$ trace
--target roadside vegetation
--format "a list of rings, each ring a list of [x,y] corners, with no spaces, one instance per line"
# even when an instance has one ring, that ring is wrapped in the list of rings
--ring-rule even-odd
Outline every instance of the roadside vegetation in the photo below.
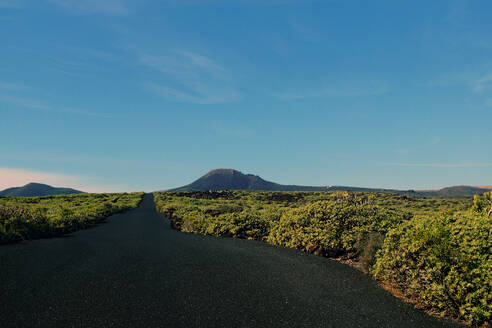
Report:
[[[490,323],[492,311],[492,218],[489,214],[492,198],[490,193],[470,199],[416,198],[391,194],[340,192],[272,192],[250,191],[218,191],[212,192],[155,193],[156,208],[169,218],[174,228],[184,232],[261,240],[270,243],[340,260],[352,264],[395,289],[430,312],[461,320],[476,326]]]
[[[24,240],[56,236],[93,226],[112,214],[137,207],[144,193],[114,193],[112,194],[84,194],[35,197],[8,197],[0,198],[0,244],[12,243]]]

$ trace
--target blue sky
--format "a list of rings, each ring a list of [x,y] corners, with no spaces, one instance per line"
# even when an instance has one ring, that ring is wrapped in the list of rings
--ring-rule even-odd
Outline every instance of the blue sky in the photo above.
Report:
[[[492,185],[492,3],[488,1],[464,1],[232,0],[104,0],[0,0],[0,188],[34,180],[91,191],[158,190],[184,185],[212,169],[222,167],[235,168],[279,183],[313,185],[342,185],[422,189],[462,184]]]

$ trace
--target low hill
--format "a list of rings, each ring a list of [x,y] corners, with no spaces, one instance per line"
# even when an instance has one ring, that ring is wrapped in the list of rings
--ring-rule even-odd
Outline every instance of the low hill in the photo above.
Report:
[[[488,185],[490,186],[474,186],[474,188],[476,188],[483,189],[492,190],[492,185]]]
[[[168,190],[171,192],[177,192],[229,190],[253,190],[276,191],[349,191],[372,192],[383,192],[422,197],[470,197],[476,194],[481,194],[492,189],[484,186],[480,187],[462,186],[449,187],[438,190],[419,191],[409,190],[402,190],[375,188],[367,188],[344,186],[315,186],[283,185],[265,180],[256,175],[250,174],[243,174],[242,172],[232,169],[216,169],[209,172],[197,180],[185,186]]]
[[[475,187],[473,186],[451,186],[453,187],[448,187],[433,191],[420,191],[417,193],[430,197],[471,197],[475,195],[480,195],[488,191],[492,190],[490,186]]]
[[[78,194],[84,192],[69,188],[58,188],[50,186],[45,184],[35,183],[30,183],[20,187],[15,187],[6,189],[0,192],[0,197],[30,197],[43,196],[65,194]]]

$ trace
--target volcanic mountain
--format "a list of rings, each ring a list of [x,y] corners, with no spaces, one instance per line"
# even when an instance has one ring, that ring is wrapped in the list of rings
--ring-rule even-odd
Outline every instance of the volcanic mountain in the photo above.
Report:
[[[285,186],[267,181],[258,176],[250,174],[244,174],[239,171],[232,169],[216,169],[211,171],[192,183],[182,187],[170,190],[168,191],[197,191],[220,190],[317,190],[317,187],[301,187],[301,189],[295,188],[291,188],[297,186]]]
[[[209,172],[197,180],[185,186],[169,190],[173,192],[194,191],[223,190],[253,190],[276,191],[318,191],[339,190],[362,191],[390,191],[385,189],[376,189],[352,187],[324,186],[310,186],[288,185],[277,184],[273,182],[267,181],[256,175],[250,174],[243,174],[242,172],[232,169],[216,169]]]
[[[43,196],[65,194],[78,194],[84,192],[68,188],[56,188],[45,184],[35,183],[30,183],[20,187],[15,187],[6,189],[0,192],[0,197],[30,197]]]

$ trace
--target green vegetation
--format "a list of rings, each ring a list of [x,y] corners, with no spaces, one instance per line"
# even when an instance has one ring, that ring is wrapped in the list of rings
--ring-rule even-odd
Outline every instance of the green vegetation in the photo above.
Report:
[[[443,215],[432,217],[417,217],[407,221],[389,231],[386,236],[382,248],[378,253],[371,271],[375,277],[395,284],[409,296],[415,298],[424,306],[442,314],[464,319],[471,323],[478,324],[486,322],[491,319],[492,291],[492,265],[490,235],[492,231],[492,220],[483,214],[459,213],[454,215]]]
[[[100,222],[112,214],[128,209],[137,207],[144,193],[119,193],[117,194],[84,194],[35,197],[12,197],[0,198],[0,244],[9,243],[30,239],[54,236],[82,229]]]
[[[472,208],[474,212],[479,213],[487,213],[488,216],[492,215],[492,192],[487,192],[482,195],[483,196],[475,195],[474,197],[473,208]]]
[[[164,192],[155,193],[156,208],[166,214],[175,228],[185,232],[262,240],[275,245],[285,246],[320,255],[353,262],[364,271],[402,291],[421,306],[433,312],[463,320],[474,325],[490,322],[492,314],[492,267],[491,248],[492,218],[488,214],[492,201],[490,193],[470,199],[418,198],[382,193],[221,191],[211,192],[170,193]]]

